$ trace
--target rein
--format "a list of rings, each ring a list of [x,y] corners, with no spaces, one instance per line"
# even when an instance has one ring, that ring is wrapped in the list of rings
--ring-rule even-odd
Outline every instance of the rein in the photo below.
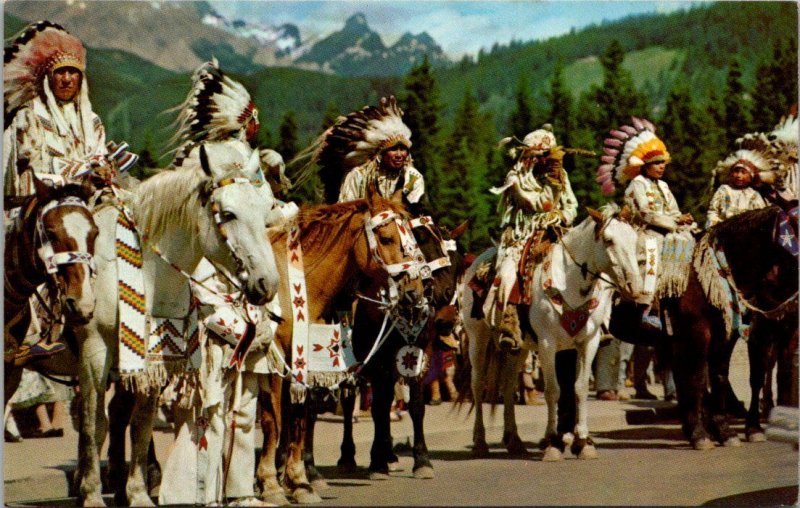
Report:
[[[590,270],[586,261],[579,263],[565,241],[562,234],[560,238],[562,246],[569,256],[572,261],[581,269],[582,277],[586,279],[587,274],[591,275],[594,279],[602,281],[613,287],[618,291],[620,291],[620,287],[614,282],[604,277],[604,274]],[[605,228],[604,224],[603,228]]]

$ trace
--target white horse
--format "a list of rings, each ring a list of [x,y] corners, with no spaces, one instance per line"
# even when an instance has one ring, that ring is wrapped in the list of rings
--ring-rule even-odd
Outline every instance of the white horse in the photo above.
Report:
[[[636,257],[636,232],[627,222],[628,213],[618,213],[617,205],[607,205],[600,212],[589,209],[590,217],[568,232],[555,244],[550,258],[535,269],[528,320],[539,341],[531,347],[538,350],[538,356],[545,379],[545,393],[548,409],[548,422],[545,434],[546,441],[556,435],[556,405],[560,391],[555,372],[556,351],[574,348],[578,351],[576,379],[577,419],[573,451],[581,458],[595,458],[596,451],[588,438],[587,411],[588,380],[591,366],[602,335],[601,325],[609,321],[615,289],[628,298],[635,298],[642,289],[642,280]],[[469,338],[469,356],[472,367],[472,392],[476,409],[473,439],[475,456],[488,455],[482,407],[484,381],[490,376],[489,389],[500,387],[504,397],[504,428],[503,443],[511,453],[523,453],[525,449],[517,431],[514,412],[513,397],[517,375],[525,360],[525,351],[500,351],[496,344],[499,333],[484,320],[471,317],[474,298],[473,290],[465,285],[460,307],[464,326]],[[586,323],[573,335],[562,326],[562,319],[570,317],[570,310],[585,304],[594,309],[586,317]],[[471,281],[480,264],[493,261],[495,248],[482,253],[466,272],[464,281]],[[562,452],[551,444],[545,451],[544,460],[559,460]],[[545,291],[545,286],[556,288],[559,292]],[[560,310],[566,309],[566,317]],[[495,369],[488,373],[490,365]]]
[[[254,150],[249,158],[223,144],[206,144],[200,150],[200,165],[161,172],[140,184],[125,201],[132,211],[139,233],[148,236],[142,243],[144,284],[147,315],[164,316],[183,316],[189,314],[189,292],[186,278],[179,270],[191,274],[204,256],[239,280],[244,294],[251,303],[259,305],[273,298],[278,288],[278,273],[270,243],[265,241],[267,225],[278,218],[272,210],[275,199],[260,170],[258,152]],[[102,505],[99,454],[106,434],[105,395],[109,370],[119,359],[118,334],[120,323],[115,239],[118,210],[113,206],[97,206],[95,215],[99,233],[96,243],[97,276],[96,292],[99,296],[93,319],[86,326],[76,329],[80,350],[80,386],[83,399],[81,419],[78,474],[81,499],[84,505]],[[130,505],[153,505],[146,488],[147,453],[160,388],[137,390],[131,429],[132,450],[126,491]],[[157,256],[150,247],[155,245],[169,263]]]

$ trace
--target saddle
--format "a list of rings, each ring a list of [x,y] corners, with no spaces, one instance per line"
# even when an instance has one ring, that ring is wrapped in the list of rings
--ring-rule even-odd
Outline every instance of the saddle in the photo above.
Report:
[[[531,304],[531,286],[535,269],[545,258],[552,248],[555,240],[554,233],[547,231],[538,231],[529,238],[524,247],[518,265],[517,280],[509,297],[509,303],[527,305]],[[471,317],[481,320],[484,316],[483,307],[491,285],[495,279],[496,273],[494,258],[486,261],[479,266],[474,277],[468,284],[475,294],[471,311]]]

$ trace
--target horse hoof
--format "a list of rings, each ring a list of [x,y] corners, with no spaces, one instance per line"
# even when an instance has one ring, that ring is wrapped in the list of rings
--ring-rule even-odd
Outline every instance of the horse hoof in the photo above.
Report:
[[[422,466],[413,471],[414,478],[421,479],[434,479],[434,469],[430,466]]]
[[[485,443],[476,444],[473,446],[472,453],[473,458],[487,458],[489,455],[489,449],[488,444],[484,442]]]
[[[765,442],[766,438],[765,433],[761,432],[752,432],[754,433],[750,433],[747,437],[747,441],[751,443]]]
[[[151,498],[147,495],[141,494],[143,495],[137,495],[130,499],[129,506],[133,507],[138,506],[150,507],[155,506]]]
[[[592,445],[585,445],[576,458],[583,460],[598,459],[598,453],[596,447]]]
[[[381,472],[377,471],[370,471],[369,474],[369,480],[377,481],[381,481],[388,480],[390,477],[388,473]]]
[[[282,491],[276,491],[274,492],[266,493],[261,495],[260,499],[268,503],[272,504],[276,506],[283,506],[291,504],[289,500]]]
[[[312,488],[316,491],[320,491],[329,489],[330,487],[328,483],[325,478],[320,477],[310,481]]]
[[[82,506],[87,507],[107,507],[106,503],[103,501],[102,497],[98,495],[99,496],[94,496],[90,498],[85,499],[82,504]]]
[[[727,438],[723,444],[726,447],[741,447],[742,445],[741,441],[738,436],[735,436]]]
[[[315,492],[306,488],[300,488],[296,489],[292,496],[297,504],[316,504],[322,502],[322,498]]]
[[[693,444],[694,450],[709,450],[714,448],[715,446],[713,442],[710,438],[705,437],[695,441]]]
[[[563,456],[562,452],[557,448],[552,446],[548,446],[545,450],[541,461],[549,462],[553,462],[562,460]]]
[[[570,447],[574,441],[575,437],[573,433],[569,432],[567,432],[562,435],[562,443],[563,441],[565,447]]]
[[[344,474],[349,474],[353,473],[357,470],[357,466],[355,462],[351,463],[347,462],[348,463],[341,463],[337,464],[337,472]]]

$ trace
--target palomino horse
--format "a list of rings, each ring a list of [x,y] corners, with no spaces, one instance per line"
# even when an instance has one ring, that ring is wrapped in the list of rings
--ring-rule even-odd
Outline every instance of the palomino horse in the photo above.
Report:
[[[428,217],[420,217],[411,221],[413,234],[431,272],[431,277],[424,280],[426,294],[434,314],[418,337],[405,338],[396,330],[391,332],[368,363],[363,366],[360,374],[371,382],[373,396],[372,413],[374,436],[369,469],[371,478],[385,478],[391,464],[397,460],[392,451],[390,428],[390,409],[397,377],[396,356],[402,346],[413,345],[423,349],[428,359],[436,337],[451,333],[456,313],[452,304],[458,278],[462,270],[461,255],[456,251],[455,240],[466,228],[466,223],[449,236]],[[414,476],[420,478],[433,478],[433,472],[425,442],[423,424],[425,409],[423,394],[422,377],[407,378],[410,391],[409,409],[414,429]],[[353,345],[356,358],[361,362],[365,360],[378,337],[383,316],[382,311],[374,302],[364,300],[358,302],[354,318]],[[355,400],[355,389],[343,390],[341,397],[344,422],[344,428],[339,467],[348,470],[356,468],[353,434],[353,415]],[[315,467],[313,455],[313,417],[309,423],[309,437],[306,442],[306,464],[308,475],[315,487],[324,480]],[[366,295],[375,298],[374,291],[366,291]]]
[[[714,448],[712,437],[723,444],[736,446],[740,443],[736,433],[728,424],[726,412],[728,395],[730,388],[728,377],[730,359],[735,343],[720,307],[727,308],[730,300],[725,299],[720,277],[730,275],[734,291],[742,300],[744,305],[761,319],[780,320],[796,323],[797,317],[798,267],[796,255],[787,250],[793,240],[778,235],[778,225],[785,213],[777,206],[746,212],[722,222],[708,231],[698,244],[686,291],[680,298],[664,300],[674,331],[674,369],[684,433],[696,449]],[[728,265],[727,269],[713,262],[714,256],[719,257],[723,252]],[[753,397],[756,408],[759,394],[753,385]],[[757,408],[755,421],[748,420],[748,427],[758,424]],[[747,433],[759,431],[755,427]],[[703,273],[698,274],[698,265]]]
[[[396,221],[380,219],[394,216],[402,219],[402,227],[407,228],[407,214],[403,206],[372,193],[364,200],[302,209],[297,219],[298,240],[302,249],[308,305],[307,323],[323,323],[332,321],[337,302],[353,300],[352,290],[370,284],[385,284],[389,278],[389,268],[403,264],[414,265],[416,261],[406,256],[400,226]],[[281,419],[285,417],[287,454],[282,482],[298,503],[313,503],[321,500],[308,481],[303,461],[307,416],[310,410],[308,396],[302,405],[282,399],[283,378],[274,374],[270,380],[271,391],[260,393],[262,427],[264,440],[256,475],[263,499],[280,504],[287,502],[276,468],[276,451],[281,432]],[[280,302],[282,316],[292,316],[295,299],[291,298],[288,270],[287,231],[281,231],[271,238],[281,275]],[[292,365],[293,319],[285,319],[277,328],[275,343],[284,352],[286,364]],[[422,285],[417,278],[401,286],[409,290],[404,296],[405,304],[414,306],[422,297]],[[368,240],[371,235],[375,242]]]
[[[564,446],[556,431],[556,404],[560,391],[555,371],[555,357],[558,350],[575,348],[578,352],[575,388],[577,403],[577,420],[572,451],[580,458],[595,458],[596,451],[589,437],[587,415],[588,380],[592,362],[602,335],[601,326],[609,320],[615,288],[628,298],[635,298],[643,285],[636,260],[636,232],[627,222],[627,213],[616,214],[617,205],[608,205],[600,212],[589,210],[590,217],[568,232],[554,245],[548,260],[536,267],[532,284],[532,303],[527,318],[538,339],[537,347],[545,382],[545,395],[548,407],[548,421],[545,436],[546,449],[543,460],[560,460]],[[484,380],[496,349],[497,331],[491,329],[486,321],[473,318],[471,312],[475,296],[473,290],[466,286],[461,303],[461,313],[469,340],[469,356],[472,367],[472,391],[476,412],[473,439],[475,456],[488,455],[482,409]],[[514,416],[513,393],[517,376],[526,356],[518,351],[499,351],[499,372],[494,373],[504,397],[504,430],[503,441],[510,453],[522,453],[526,450],[518,435]],[[465,280],[471,280],[480,264],[493,259],[494,253],[491,249],[479,257],[466,273]],[[488,382],[491,389],[498,385]],[[563,313],[557,307],[564,307]]]
[[[52,187],[34,177],[36,193],[22,202],[20,219],[6,234],[4,261],[4,334],[6,347],[4,377],[6,402],[18,388],[24,365],[14,362],[14,356],[30,326],[32,316],[29,301],[38,286],[47,282],[50,300],[45,310],[53,313],[52,319],[57,322],[62,316],[68,324],[82,324],[91,319],[95,305],[94,286],[93,281],[95,240],[98,232],[91,213],[85,204],[95,190],[91,184],[70,184],[60,187]],[[77,375],[77,362],[65,362],[50,356],[26,362],[28,367],[60,375]],[[53,355],[61,357],[75,354]]]
[[[147,315],[164,316],[187,315],[189,293],[184,273],[191,273],[203,256],[237,277],[243,286],[243,293],[253,304],[263,304],[276,294],[278,282],[275,261],[269,244],[264,241],[269,215],[274,199],[268,185],[262,185],[257,151],[246,161],[238,152],[208,143],[201,148],[201,166],[161,172],[142,183],[125,202],[131,209],[142,241],[144,282]],[[118,342],[120,323],[117,298],[107,297],[99,300],[92,320],[85,326],[76,329],[81,361],[80,383],[83,400],[81,419],[79,468],[80,494],[84,505],[102,505],[99,454],[106,432],[105,393],[109,370],[118,360],[120,354]],[[131,430],[132,451],[126,491],[131,505],[152,505],[146,489],[147,453],[161,381],[157,379],[149,388],[138,386]],[[120,213],[116,205],[96,207],[95,218],[99,228],[97,247],[98,274],[95,285],[99,294],[116,295],[118,283],[116,259],[116,225]]]

